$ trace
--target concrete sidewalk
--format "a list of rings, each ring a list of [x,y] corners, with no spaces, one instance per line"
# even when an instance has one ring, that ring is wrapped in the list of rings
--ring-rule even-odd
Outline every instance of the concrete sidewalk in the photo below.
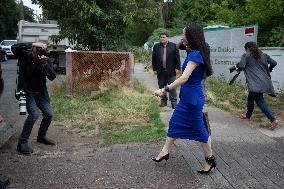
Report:
[[[230,114],[222,110],[212,107],[206,107],[208,112],[212,131],[213,149],[218,161],[217,169],[211,175],[201,175],[196,172],[201,166],[204,161],[204,157],[199,144],[196,142],[185,140],[177,140],[175,144],[178,150],[187,161],[192,172],[196,177],[203,184],[202,188],[274,188],[284,188],[284,137],[273,138],[278,135],[273,133],[274,131],[265,131],[266,135],[258,130],[247,126],[241,120],[234,117]],[[134,68],[134,76],[152,90],[158,89],[156,78],[145,71],[142,64],[136,64]],[[172,113],[169,108],[165,108],[161,115],[162,120],[167,125]]]

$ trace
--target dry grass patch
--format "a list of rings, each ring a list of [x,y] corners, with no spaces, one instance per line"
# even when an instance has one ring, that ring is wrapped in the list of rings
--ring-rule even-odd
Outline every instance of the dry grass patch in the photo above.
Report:
[[[131,142],[146,142],[159,140],[164,137],[164,126],[159,118],[160,110],[158,105],[159,101],[143,86],[136,80],[134,80],[134,89],[118,86],[110,90],[105,89],[101,91],[101,93],[98,99],[93,98],[87,94],[78,94],[74,97],[69,99],[65,97],[65,88],[63,84],[59,91],[52,96],[52,103],[54,111],[55,120],[69,129],[81,132],[93,133],[95,135],[101,135],[104,144],[122,143]]]

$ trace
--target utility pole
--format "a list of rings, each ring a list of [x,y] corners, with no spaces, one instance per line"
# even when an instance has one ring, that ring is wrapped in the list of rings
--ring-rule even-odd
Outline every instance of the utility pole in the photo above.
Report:
[[[21,20],[24,20],[24,9],[23,2],[24,1],[20,0],[20,6],[21,16]]]

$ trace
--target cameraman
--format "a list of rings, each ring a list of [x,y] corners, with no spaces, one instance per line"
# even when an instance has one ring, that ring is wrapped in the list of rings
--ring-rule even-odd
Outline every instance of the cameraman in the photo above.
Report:
[[[242,55],[241,62],[235,66],[239,72],[243,70],[245,75],[249,93],[247,99],[247,110],[246,114],[242,114],[242,118],[249,121],[252,115],[254,108],[254,100],[261,110],[267,117],[271,123],[270,129],[273,130],[277,126],[278,122],[272,112],[267,105],[263,97],[263,93],[266,93],[274,97],[276,96],[272,83],[270,73],[277,64],[277,62],[273,60],[270,56],[264,53],[260,50],[255,42],[247,42],[244,47],[246,51],[246,53]]]
[[[46,85],[46,76],[50,81],[55,80],[56,76],[52,63],[48,59],[46,54],[47,50],[47,44],[41,43],[20,43],[12,46],[11,50],[18,59],[19,69],[19,85],[21,82],[21,89],[26,92],[26,103],[28,115],[25,121],[22,132],[19,139],[17,149],[18,152],[23,154],[28,155],[34,151],[30,147],[29,149],[28,140],[30,135],[33,127],[35,123],[39,116],[38,108],[43,112],[43,116],[38,133],[37,142],[42,143],[48,145],[55,145],[54,141],[46,137],[47,130],[52,120],[52,110],[48,93]],[[28,51],[29,48],[32,51]]]

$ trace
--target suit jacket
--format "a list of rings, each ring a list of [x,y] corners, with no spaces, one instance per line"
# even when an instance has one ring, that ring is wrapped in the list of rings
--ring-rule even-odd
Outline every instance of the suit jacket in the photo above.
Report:
[[[168,73],[169,77],[176,76],[176,74],[175,69],[181,70],[179,52],[176,48],[176,44],[169,41],[166,47],[167,48],[166,63],[166,69]],[[159,44],[155,44],[153,48],[152,59],[152,65],[153,71],[157,71],[157,77],[159,78],[163,68],[163,58],[162,60],[163,52],[163,48],[164,48],[162,43],[157,43]]]

